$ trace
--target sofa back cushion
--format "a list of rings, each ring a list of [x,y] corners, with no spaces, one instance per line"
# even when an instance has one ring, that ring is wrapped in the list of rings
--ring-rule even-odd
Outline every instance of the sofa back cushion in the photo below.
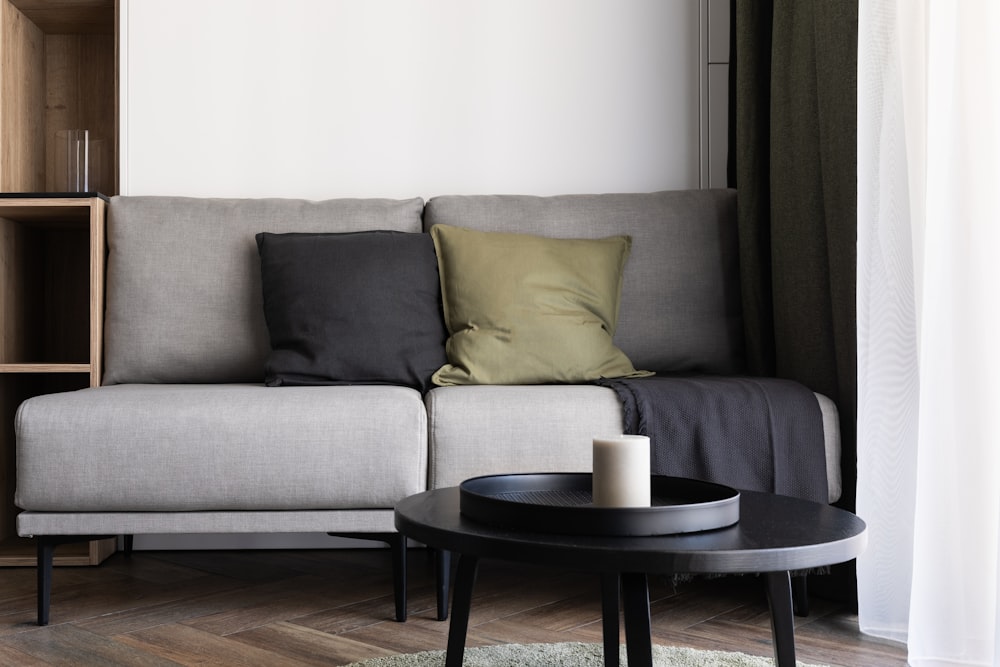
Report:
[[[744,369],[743,336],[736,221],[736,193],[732,190],[688,190],[629,194],[572,195],[548,197],[504,195],[486,196],[444,196],[430,199],[424,209],[425,230],[438,223],[486,231],[502,231],[565,238],[599,238],[623,234],[632,237],[631,254],[626,265],[615,342],[636,367],[658,372],[687,371],[733,373]]]
[[[198,383],[261,382],[270,345],[263,313],[260,262],[255,239],[257,232],[353,232],[379,229],[410,232],[421,232],[422,200],[350,199],[311,201],[287,199],[204,199],[173,197],[114,197],[109,204],[107,226],[108,246],[104,384],[133,383]]]

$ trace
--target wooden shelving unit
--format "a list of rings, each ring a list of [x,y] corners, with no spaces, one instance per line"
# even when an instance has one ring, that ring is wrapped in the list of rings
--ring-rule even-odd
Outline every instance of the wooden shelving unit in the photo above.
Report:
[[[58,190],[55,165],[56,130],[89,129],[92,138],[102,140],[104,150],[99,173],[91,173],[105,195],[117,194],[117,6],[115,0],[0,0],[0,169],[0,565],[35,565],[33,543],[16,537],[14,416],[19,403],[32,396],[99,385],[101,379],[105,244],[104,237],[105,199],[92,193],[73,195],[43,194]],[[57,565],[95,565],[114,552],[114,539],[61,547],[56,553]]]
[[[102,330],[104,306],[105,230],[106,200],[99,196],[26,196],[0,194],[0,314],[0,402],[3,414],[2,450],[3,454],[2,501],[0,508],[0,565],[33,564],[22,541],[16,538],[14,414],[20,402],[33,395],[99,386],[102,372]],[[97,564],[115,550],[112,539],[83,545],[84,553],[67,548],[57,552],[60,564]]]

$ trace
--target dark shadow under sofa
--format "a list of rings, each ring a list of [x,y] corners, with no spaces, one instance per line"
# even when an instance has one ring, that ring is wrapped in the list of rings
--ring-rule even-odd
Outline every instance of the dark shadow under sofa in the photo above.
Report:
[[[285,199],[203,199],[172,197],[114,197],[108,207],[104,386],[28,399],[16,415],[18,533],[39,538],[39,622],[47,622],[52,548],[86,536],[212,533],[319,533],[371,537],[389,542],[397,555],[397,619],[405,618],[405,542],[393,530],[393,505],[408,495],[482,474],[590,470],[591,438],[625,430],[621,401],[612,388],[592,382],[498,383],[437,386],[425,381],[397,384],[380,377],[336,383],[299,375],[275,388],[272,341],[265,305],[258,234],[346,234],[377,230],[425,236],[436,225],[493,233],[513,233],[563,239],[599,239],[626,234],[630,239],[615,315],[605,333],[637,370],[723,377],[740,376],[743,342],[734,190],[694,190],[650,193],[555,196],[442,196],[428,200],[344,199],[317,202]],[[836,406],[826,397],[816,396],[823,431],[818,453],[828,486],[820,492],[831,502],[840,497],[840,447]],[[348,284],[352,293],[338,295],[347,309],[378,310],[381,296],[373,290],[396,291],[375,281]],[[409,329],[392,327],[394,364],[408,365],[411,354],[399,340]],[[400,293],[425,297],[403,274],[395,278]],[[405,371],[419,375],[439,357],[413,352],[423,365]],[[333,323],[364,336],[355,321]]]

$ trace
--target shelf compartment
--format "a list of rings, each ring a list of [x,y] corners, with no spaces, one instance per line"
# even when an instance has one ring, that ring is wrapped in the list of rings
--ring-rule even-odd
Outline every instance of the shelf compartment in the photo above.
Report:
[[[89,363],[91,354],[90,289],[90,219],[82,223],[72,219],[57,218],[41,221],[5,216],[9,211],[0,209],[0,251],[2,282],[0,289],[0,309],[5,323],[0,341],[0,364],[74,364]]]
[[[89,129],[91,139],[103,141],[103,157],[93,172],[93,182],[100,183],[108,194],[117,194],[118,158],[116,4],[107,0],[67,0],[60,2],[32,0],[0,0],[0,42],[5,45],[4,67],[0,74],[0,98],[4,101],[5,113],[0,120],[0,145],[4,154],[0,166],[0,192],[57,190],[55,132],[68,129]]]

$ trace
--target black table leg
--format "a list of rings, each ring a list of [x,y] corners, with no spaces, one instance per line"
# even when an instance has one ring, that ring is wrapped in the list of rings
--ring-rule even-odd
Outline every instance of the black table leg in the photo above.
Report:
[[[790,576],[789,571],[767,573],[767,592],[771,612],[772,632],[776,667],[796,667],[794,639],[793,608]]]
[[[619,617],[620,581],[618,573],[602,573],[601,578],[604,663],[605,667],[619,667]]]
[[[793,610],[795,615],[801,617],[805,617],[809,616],[809,605],[807,579],[806,575],[802,574],[791,577],[791,582],[793,602]]]
[[[448,614],[448,602],[451,571],[451,552],[447,550],[435,549],[434,553],[436,577],[437,619],[439,621],[447,620]]]
[[[471,601],[478,565],[478,557],[462,554],[459,558],[457,567],[452,604],[452,616],[449,629],[445,667],[462,667],[463,658],[471,606]]]
[[[646,573],[622,573],[621,578],[625,623],[626,647],[629,667],[652,667],[651,632],[648,586]]]

